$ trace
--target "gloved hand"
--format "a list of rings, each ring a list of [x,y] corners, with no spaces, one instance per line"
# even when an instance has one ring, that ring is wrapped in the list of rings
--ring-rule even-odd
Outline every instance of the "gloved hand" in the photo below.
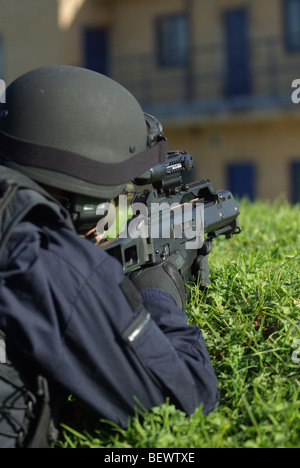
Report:
[[[195,261],[193,267],[195,270],[195,276],[198,277],[199,285],[199,289],[204,290],[210,283],[210,277],[209,279],[210,272],[209,267],[208,260],[207,256],[203,255],[199,255]]]
[[[185,310],[186,304],[186,295],[184,282],[178,270],[171,262],[166,261],[152,267],[148,267],[132,273],[130,278],[138,290],[149,289],[154,289],[162,291],[171,296],[181,310]]]
[[[209,279],[210,272],[208,260],[207,256],[209,255],[212,249],[212,239],[207,239],[203,244],[202,248],[198,251],[199,255],[194,262],[192,269],[194,275],[198,278],[200,290],[204,290],[210,283],[210,277]]]

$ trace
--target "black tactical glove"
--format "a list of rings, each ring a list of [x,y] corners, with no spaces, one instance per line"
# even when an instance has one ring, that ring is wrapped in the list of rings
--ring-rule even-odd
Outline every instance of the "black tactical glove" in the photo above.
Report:
[[[165,262],[152,267],[142,269],[137,272],[133,272],[130,278],[138,290],[149,289],[154,289],[162,291],[171,296],[181,310],[185,310],[186,304],[186,298],[184,282],[177,268],[169,261],[165,261]]]
[[[208,259],[207,257],[210,253],[212,249],[212,240],[209,239],[204,242],[202,247],[199,251],[199,255],[194,262],[192,269],[194,276],[198,278],[199,284],[199,289],[204,290],[210,283],[210,279],[209,277],[210,273]]]
[[[201,255],[199,255],[195,261],[194,263],[194,267],[197,271],[196,273],[196,277],[198,277],[199,287],[202,291],[203,290],[210,284],[210,277],[209,279],[210,272],[209,267],[208,260],[207,256]]]

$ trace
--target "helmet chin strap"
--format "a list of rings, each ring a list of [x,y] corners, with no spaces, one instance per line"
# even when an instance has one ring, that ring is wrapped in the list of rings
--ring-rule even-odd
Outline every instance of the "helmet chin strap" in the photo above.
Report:
[[[100,204],[108,200],[103,200],[101,199],[73,193],[58,189],[58,188],[49,186],[44,184],[40,184],[47,192],[69,211],[71,215],[77,232],[82,235],[96,227],[97,224],[103,216],[97,214],[97,209]]]

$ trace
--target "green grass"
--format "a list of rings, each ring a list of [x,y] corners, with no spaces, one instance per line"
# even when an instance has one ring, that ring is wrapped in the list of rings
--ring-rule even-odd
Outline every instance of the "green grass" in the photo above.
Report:
[[[83,430],[79,433],[65,427],[59,447],[155,448],[179,448],[282,447],[300,447],[300,363],[293,362],[292,355],[298,348],[300,357],[300,343],[295,349],[295,340],[300,340],[300,206],[291,206],[282,199],[270,204],[259,202],[252,204],[246,201],[241,202],[240,224],[243,229],[242,234],[230,240],[218,239],[209,258],[212,282],[205,294],[201,295],[196,286],[192,292],[192,297],[188,307],[189,322],[197,324],[202,329],[213,364],[218,378],[221,396],[221,406],[216,412],[204,417],[200,407],[191,417],[187,417],[168,403],[134,418],[126,432],[113,425],[99,421],[93,436]]]

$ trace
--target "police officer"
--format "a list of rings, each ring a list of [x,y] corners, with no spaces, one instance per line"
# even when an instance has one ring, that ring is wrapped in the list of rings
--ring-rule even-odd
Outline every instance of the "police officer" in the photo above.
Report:
[[[132,281],[124,277],[119,262],[76,233],[74,226],[79,226],[86,206],[117,197],[127,182],[164,159],[166,152],[166,139],[160,134],[149,137],[144,115],[138,103],[126,89],[109,78],[82,68],[63,66],[48,66],[31,71],[14,81],[7,89],[6,102],[0,117],[0,336],[7,356],[0,366],[0,446],[41,446],[40,440],[33,443],[35,422],[28,415],[29,402],[34,416],[37,394],[47,394],[53,386],[61,393],[65,390],[75,395],[101,416],[125,428],[139,401],[147,409],[169,400],[189,415],[202,403],[205,415],[213,410],[218,402],[217,382],[201,332],[196,326],[186,324],[184,285],[179,273],[173,266],[166,264],[148,269]],[[27,375],[41,384],[36,395]],[[18,390],[20,397],[12,403],[10,395]]]

